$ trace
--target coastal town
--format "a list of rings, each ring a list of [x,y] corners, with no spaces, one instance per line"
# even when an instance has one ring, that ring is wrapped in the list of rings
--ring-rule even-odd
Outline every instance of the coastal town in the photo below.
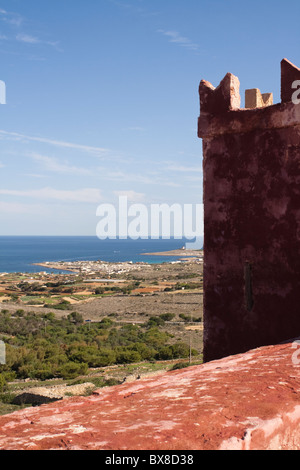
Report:
[[[103,261],[65,261],[40,263],[39,266],[47,270],[34,273],[0,273],[0,303],[7,308],[17,307],[55,309],[59,312],[61,306],[63,311],[68,304],[72,308],[84,310],[85,315],[89,316],[89,310],[102,312],[114,310],[109,306],[119,302],[118,310],[122,315],[122,306],[125,301],[115,300],[117,296],[123,295],[131,303],[135,303],[138,296],[147,296],[173,293],[172,300],[176,293],[185,294],[185,298],[197,291],[202,292],[203,251],[197,251],[183,254],[185,256],[169,263],[167,257],[175,254],[171,252],[165,252],[166,262],[162,263],[149,264],[145,262],[130,262],[111,263]],[[197,316],[201,314],[199,305]],[[177,254],[182,254],[182,250],[178,250]],[[105,303],[105,310],[100,306]],[[155,303],[159,303],[156,298]]]

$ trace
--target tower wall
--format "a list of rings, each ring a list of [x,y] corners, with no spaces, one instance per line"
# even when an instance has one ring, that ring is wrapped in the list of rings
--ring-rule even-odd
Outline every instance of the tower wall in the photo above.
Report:
[[[198,136],[203,139],[204,207],[204,360],[209,361],[264,345],[274,344],[300,335],[300,105],[292,102],[294,80],[300,80],[300,70],[284,58],[281,64],[282,76],[282,103],[272,105],[272,94],[246,93],[246,104],[251,101],[251,109],[240,109],[239,84],[238,78],[228,73],[216,89],[208,82],[202,81],[199,88],[201,109],[198,125]],[[253,95],[257,107],[253,107]]]

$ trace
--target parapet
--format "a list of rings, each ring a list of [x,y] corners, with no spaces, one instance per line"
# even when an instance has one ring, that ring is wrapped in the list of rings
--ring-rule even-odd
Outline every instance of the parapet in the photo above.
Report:
[[[198,136],[201,138],[209,137],[213,135],[236,132],[240,129],[244,131],[254,130],[257,128],[263,128],[267,129],[271,128],[290,127],[299,122],[300,110],[292,101],[295,89],[300,87],[300,82],[297,88],[296,82],[300,80],[300,69],[286,59],[281,60],[281,103],[273,104],[273,93],[263,93],[257,88],[249,89],[245,91],[245,108],[241,108],[240,85],[239,78],[228,72],[217,88],[207,81],[203,79],[200,83],[199,89],[201,114],[198,123]],[[257,113],[260,113],[264,111],[263,119],[257,119]]]
[[[28,408],[0,418],[0,450],[78,450],[127,451],[190,450],[300,450],[300,415],[299,392],[300,388],[299,353],[299,341],[291,341],[285,344],[266,347],[206,364],[169,372],[135,382],[97,390],[90,397],[73,397],[39,407]]]

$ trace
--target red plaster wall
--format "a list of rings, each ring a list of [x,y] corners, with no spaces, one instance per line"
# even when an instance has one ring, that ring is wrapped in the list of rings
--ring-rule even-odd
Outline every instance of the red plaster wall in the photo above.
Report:
[[[277,343],[300,334],[300,106],[289,102],[252,110],[239,109],[229,105],[226,111],[216,112],[216,101],[211,109],[202,109],[199,121],[199,137],[203,137],[204,203],[205,223],[204,260],[204,360],[208,361],[243,352],[259,346]],[[205,95],[206,82],[200,82],[200,97]],[[222,94],[232,95],[232,88]],[[291,82],[291,71],[289,66],[289,78]],[[219,100],[220,92],[214,96]],[[233,94],[237,93],[236,87]]]

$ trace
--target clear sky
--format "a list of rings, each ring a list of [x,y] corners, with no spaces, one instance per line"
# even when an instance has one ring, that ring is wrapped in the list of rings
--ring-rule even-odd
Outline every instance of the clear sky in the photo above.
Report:
[[[7,103],[0,106],[0,235],[95,235],[97,222],[96,209],[100,203],[117,203],[119,195],[127,194],[131,202],[150,203],[202,203],[202,142],[197,137],[197,120],[199,113],[198,85],[202,78],[217,86],[228,71],[237,75],[241,83],[242,104],[245,89],[257,87],[263,92],[273,92],[276,103],[280,96],[280,60],[285,57],[300,67],[299,31],[300,1],[294,0],[165,0],[0,0],[0,79],[7,84]]]

